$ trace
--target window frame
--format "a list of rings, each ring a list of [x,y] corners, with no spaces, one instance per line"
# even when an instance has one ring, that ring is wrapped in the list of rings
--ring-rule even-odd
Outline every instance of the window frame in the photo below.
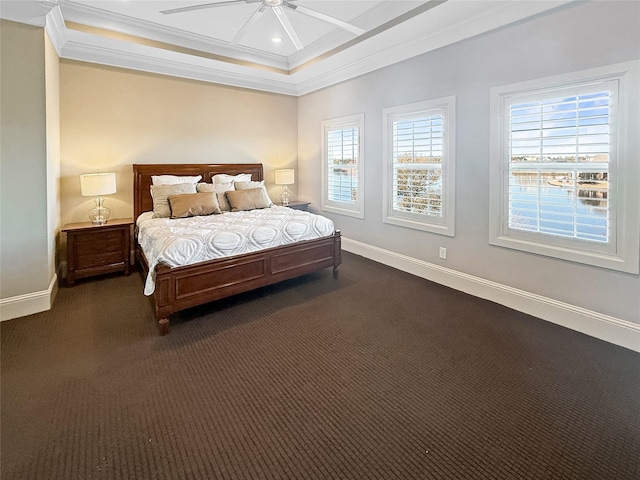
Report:
[[[365,194],[364,173],[364,113],[350,115],[321,121],[322,139],[322,150],[321,154],[322,162],[322,211],[364,219],[364,198]],[[356,202],[348,202],[333,200],[329,198],[329,186],[328,175],[329,171],[328,158],[328,135],[330,131],[348,128],[355,128],[358,132],[358,158],[356,166],[357,170]]]
[[[383,109],[383,222],[389,224],[410,228],[453,237],[455,233],[455,124],[456,96],[449,96],[393,107]],[[394,209],[394,192],[393,127],[396,120],[427,117],[432,117],[436,114],[443,114],[443,140],[441,165],[442,185],[442,216],[433,216],[408,212],[403,212]]]
[[[631,273],[639,273],[639,234],[640,197],[637,186],[640,182],[638,165],[633,166],[633,160],[638,158],[638,143],[631,138],[631,133],[639,129],[638,92],[633,92],[633,84],[638,85],[640,61],[632,61],[619,64],[492,88],[490,94],[491,130],[490,163],[490,244],[579,263]],[[533,99],[550,99],[577,94],[587,86],[600,84],[605,85],[608,81],[618,85],[612,98],[618,99],[610,104],[610,141],[608,209],[609,220],[609,242],[600,242],[509,228],[509,193],[508,189],[510,160],[509,155],[509,106]],[[632,104],[636,106],[635,112],[631,110]]]

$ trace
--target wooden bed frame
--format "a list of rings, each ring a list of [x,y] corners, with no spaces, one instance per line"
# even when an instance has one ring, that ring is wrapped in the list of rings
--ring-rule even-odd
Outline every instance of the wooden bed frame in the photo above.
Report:
[[[171,267],[160,263],[156,268],[155,292],[151,297],[161,336],[169,333],[169,315],[181,310],[313,272],[322,268],[333,267],[333,278],[338,278],[338,268],[341,263],[341,234],[338,230],[330,236],[267,249],[251,253],[218,259],[180,267]],[[202,175],[202,182],[210,182],[213,175],[223,173],[234,175],[241,173],[251,173],[253,181],[263,180],[263,164],[154,164],[134,165],[134,220],[143,212],[153,210],[150,188],[152,175]],[[137,242],[136,236],[135,253],[142,278],[146,279],[149,267],[145,256]]]

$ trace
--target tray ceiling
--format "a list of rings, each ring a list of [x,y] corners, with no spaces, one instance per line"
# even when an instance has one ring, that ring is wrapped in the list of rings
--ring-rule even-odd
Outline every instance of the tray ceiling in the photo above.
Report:
[[[1,0],[0,17],[7,19],[46,27],[60,57],[294,95],[300,95],[502,26],[565,4],[571,0],[528,1],[524,0],[401,0],[387,1],[351,0],[211,0],[207,1],[175,0],[61,0],[55,1]]]

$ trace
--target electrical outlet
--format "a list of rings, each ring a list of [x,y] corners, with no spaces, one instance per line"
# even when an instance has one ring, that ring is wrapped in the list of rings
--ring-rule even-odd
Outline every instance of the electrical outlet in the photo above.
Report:
[[[439,247],[439,257],[442,259],[446,259],[447,257],[447,249],[444,247]]]

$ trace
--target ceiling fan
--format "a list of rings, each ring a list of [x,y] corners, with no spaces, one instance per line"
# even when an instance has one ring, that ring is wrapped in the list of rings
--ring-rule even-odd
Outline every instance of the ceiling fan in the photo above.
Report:
[[[304,47],[285,12],[284,7],[312,17],[332,24],[338,27],[358,35],[365,33],[365,30],[352,24],[303,6],[294,4],[294,0],[227,0],[213,3],[208,3],[166,10],[159,12],[166,15],[211,8],[245,3],[250,4],[255,3],[260,4],[259,8],[255,11],[230,42],[237,45],[251,27],[269,7],[273,12],[297,50],[303,49]]]

